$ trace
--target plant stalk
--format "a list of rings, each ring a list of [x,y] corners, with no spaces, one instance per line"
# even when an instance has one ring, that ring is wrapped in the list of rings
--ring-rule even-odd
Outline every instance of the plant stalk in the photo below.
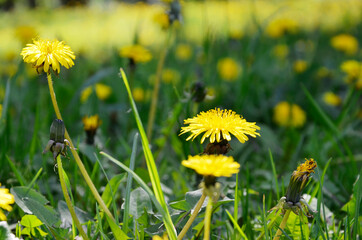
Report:
[[[69,211],[76,226],[80,234],[84,240],[88,240],[88,238],[82,227],[80,222],[76,215],[75,211],[73,207],[67,190],[64,178],[63,171],[62,163],[60,155],[58,155],[57,158],[57,163],[58,171],[61,187],[65,201],[68,207]]]
[[[211,219],[212,213],[213,204],[213,200],[212,197],[209,196],[208,203],[206,209],[206,211],[204,221],[204,240],[209,240],[210,238]]]
[[[69,141],[70,147],[70,149],[82,175],[90,189],[93,195],[103,210],[112,221],[115,222],[115,220],[113,216],[107,207],[97,191],[84,166],[78,154],[75,150],[75,148],[71,139],[66,129],[65,130],[65,138]],[[47,73],[48,84],[51,98],[56,115],[58,119],[62,120],[62,117],[57,103],[55,94],[52,81],[51,74]]]
[[[291,212],[291,211],[292,210],[288,209],[285,214],[279,227],[278,231],[277,231],[275,236],[274,236],[273,240],[279,240],[279,239],[282,234],[282,229],[283,231],[285,227],[288,219]]]
[[[189,219],[181,231],[177,238],[177,240],[182,240],[185,235],[186,234],[188,230],[191,226],[193,222],[196,218],[202,206],[204,201],[205,201],[206,195],[207,194],[203,193],[196,206],[195,207],[193,212]]]

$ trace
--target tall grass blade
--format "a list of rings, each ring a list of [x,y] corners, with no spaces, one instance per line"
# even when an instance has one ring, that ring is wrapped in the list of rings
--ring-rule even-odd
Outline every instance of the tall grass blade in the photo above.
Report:
[[[128,229],[129,207],[130,209],[130,195],[132,188],[132,175],[130,174],[128,174],[127,179],[126,191],[125,198],[125,203],[123,221],[123,230],[126,234],[128,230]],[[129,169],[133,171],[135,166],[135,162],[137,150],[138,133],[136,133],[134,137],[133,143],[132,152],[130,160],[130,165]]]
[[[276,189],[277,199],[280,199],[279,186],[278,181],[278,177],[276,172],[275,165],[274,163],[272,154],[270,149],[268,150],[269,152],[269,156],[272,168],[275,184]]]

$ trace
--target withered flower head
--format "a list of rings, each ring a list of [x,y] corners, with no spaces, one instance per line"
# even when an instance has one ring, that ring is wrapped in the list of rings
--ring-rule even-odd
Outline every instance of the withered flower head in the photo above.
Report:
[[[64,136],[65,134],[65,127],[63,121],[59,119],[55,119],[52,123],[50,129],[50,140],[49,140],[47,145],[43,152],[43,154],[50,150],[53,154],[54,159],[56,159],[59,154],[66,156],[66,146],[69,145],[68,139],[67,141]]]

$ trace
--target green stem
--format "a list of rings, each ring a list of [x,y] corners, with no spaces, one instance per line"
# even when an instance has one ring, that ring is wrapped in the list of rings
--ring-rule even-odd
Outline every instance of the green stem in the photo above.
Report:
[[[197,216],[201,208],[206,197],[206,195],[207,194],[203,193],[196,206],[195,207],[193,212],[189,219],[181,231],[177,238],[177,240],[182,240],[185,235],[190,227]]]
[[[212,213],[213,204],[213,200],[212,197],[209,196],[208,203],[206,209],[206,211],[204,221],[204,240],[209,240],[210,238],[211,219]]]
[[[111,213],[105,204],[101,197],[97,191],[84,166],[78,154],[75,150],[75,148],[69,135],[66,129],[65,131],[65,138],[69,141],[70,149],[75,160],[83,176],[93,195],[103,210],[112,221],[115,222],[115,220]],[[51,75],[49,72],[47,75],[49,89],[51,98],[56,115],[58,119],[62,120],[62,117],[57,103],[55,94],[52,81]]]
[[[57,160],[57,164],[59,177],[62,191],[67,205],[73,220],[80,234],[84,240],[88,240],[88,238],[84,231],[78,218],[77,217],[74,209],[71,202],[66,186],[63,173],[62,163],[60,155],[58,155]]]
[[[292,210],[288,209],[285,214],[280,225],[278,230],[276,234],[273,239],[274,240],[279,240],[279,239],[282,234],[282,229],[283,231],[285,227],[288,219],[291,212],[291,211]]]
[[[152,131],[155,119],[156,112],[160,86],[161,76],[165,60],[167,54],[168,46],[170,41],[172,30],[170,27],[169,34],[166,39],[164,46],[163,45],[162,50],[158,63],[156,73],[155,83],[152,95],[151,105],[149,114],[148,119],[147,128],[147,132],[148,140],[151,140],[152,135]]]

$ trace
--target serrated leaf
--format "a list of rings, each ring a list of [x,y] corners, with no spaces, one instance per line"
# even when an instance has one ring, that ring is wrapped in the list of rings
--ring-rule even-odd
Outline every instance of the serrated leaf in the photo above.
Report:
[[[23,210],[23,211],[27,213],[36,215],[42,222],[48,226],[59,226],[60,221],[59,214],[50,206],[44,205],[49,202],[44,196],[34,190],[27,187],[13,187],[10,192],[14,195],[15,201]]]
[[[130,214],[134,216],[137,219],[143,215],[144,209],[149,213],[152,212],[152,205],[151,200],[146,191],[140,187],[137,188],[131,192],[130,199]]]
[[[106,187],[102,195],[102,198],[105,203],[107,206],[108,207],[110,206],[112,199],[112,198],[117,191],[120,184],[120,183],[126,179],[126,173],[122,173],[113,177],[106,186]],[[112,192],[111,190],[112,188]]]

